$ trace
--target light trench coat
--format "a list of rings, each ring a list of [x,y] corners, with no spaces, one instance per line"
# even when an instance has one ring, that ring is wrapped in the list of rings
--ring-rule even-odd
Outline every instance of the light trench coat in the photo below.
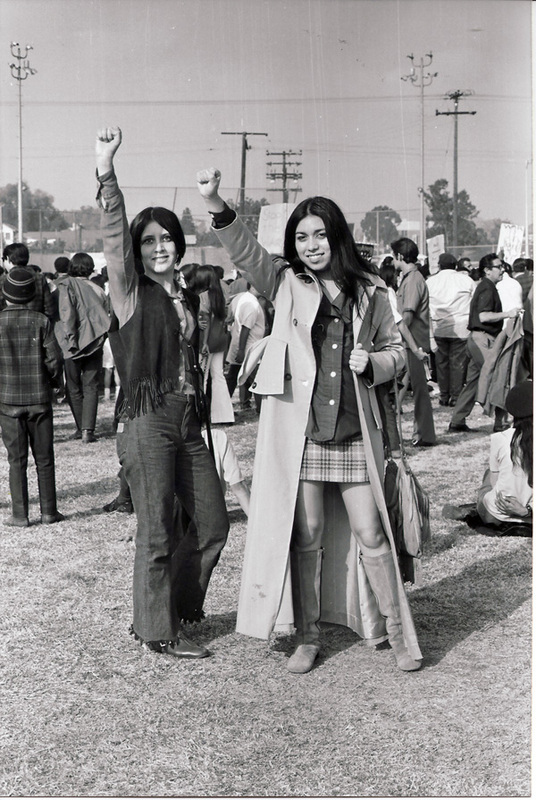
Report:
[[[226,228],[214,229],[234,264],[251,284],[274,304],[275,312],[272,333],[251,350],[243,367],[245,375],[262,359],[251,390],[263,396],[258,431],[251,492],[251,501],[237,620],[237,632],[254,637],[268,639],[272,631],[290,631],[293,625],[289,556],[300,472],[316,370],[311,333],[323,292],[315,275],[305,272],[297,275],[283,259],[271,257],[238,218]],[[384,457],[380,412],[374,386],[392,379],[404,364],[403,345],[394,320],[385,286],[379,277],[370,276],[373,284],[367,291],[362,306],[367,309],[354,319],[354,340],[368,351],[373,371],[373,381],[370,385],[362,378],[355,379],[359,411],[370,483],[395,562],[402,622],[407,649],[414,660],[422,657],[398,565],[383,491]],[[386,639],[385,621],[380,613],[359,557],[359,549],[351,530],[337,483],[325,486],[325,526],[322,544],[324,551],[321,590],[321,621],[349,626],[370,645]]]

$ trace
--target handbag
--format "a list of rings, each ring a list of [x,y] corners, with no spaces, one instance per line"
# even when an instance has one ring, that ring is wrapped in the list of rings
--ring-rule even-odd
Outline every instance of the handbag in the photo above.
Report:
[[[398,464],[390,455],[387,463],[384,478],[385,498],[403,578],[414,583],[420,572],[414,561],[422,558],[424,545],[431,537],[429,516],[430,512],[428,496],[410,467],[403,442],[400,407],[396,376],[394,381],[397,424],[400,442],[401,458]]]

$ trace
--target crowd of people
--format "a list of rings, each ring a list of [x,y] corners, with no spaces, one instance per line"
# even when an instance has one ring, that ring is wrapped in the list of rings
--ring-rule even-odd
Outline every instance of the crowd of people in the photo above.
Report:
[[[468,261],[443,252],[435,275],[421,265],[417,244],[405,236],[396,240],[379,268],[359,251],[341,209],[328,197],[311,197],[298,204],[287,221],[282,255],[269,254],[219,195],[220,172],[203,169],[196,178],[215,232],[237,271],[236,281],[227,282],[221,267],[182,262],[186,252],[185,238],[176,214],[162,207],[144,208],[129,222],[113,164],[123,136],[118,128],[104,128],[96,136],[98,195],[106,269],[95,276],[93,258],[86,252],[55,260],[56,275],[47,277],[30,265],[27,246],[18,243],[4,248],[0,320],[0,425],[8,459],[12,514],[4,525],[28,526],[28,447],[35,458],[42,524],[64,520],[57,507],[54,474],[53,399],[68,401],[81,447],[95,442],[101,374],[105,398],[110,399],[113,374],[116,388],[115,420],[120,490],[104,511],[135,512],[137,521],[131,634],[146,649],[178,658],[206,658],[210,651],[186,637],[183,623],[201,621],[208,584],[227,540],[229,525],[224,492],[230,487],[248,518],[236,631],[267,640],[273,631],[295,631],[296,647],[286,666],[291,673],[304,674],[314,667],[321,649],[321,621],[347,625],[373,648],[388,640],[400,671],[417,671],[423,660],[405,589],[384,492],[385,459],[400,452],[394,388],[400,383],[413,399],[413,447],[435,447],[438,441],[431,397],[431,379],[438,384],[439,405],[453,409],[446,434],[472,433],[466,421],[477,401],[494,420],[489,463],[474,509],[482,523],[498,530],[505,522],[528,527],[532,521],[532,260],[518,258],[510,268],[495,252],[482,257],[476,274]],[[240,411],[254,407],[259,425],[250,491],[224,429],[237,422],[232,397],[238,386]]]

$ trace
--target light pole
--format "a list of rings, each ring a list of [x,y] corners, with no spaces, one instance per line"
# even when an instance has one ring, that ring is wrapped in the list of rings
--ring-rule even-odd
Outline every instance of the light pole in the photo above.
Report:
[[[465,91],[457,90],[446,95],[446,99],[451,99],[454,103],[454,111],[450,112],[440,112],[436,109],[436,116],[441,115],[454,115],[454,158],[453,181],[453,236],[452,247],[456,248],[458,244],[458,115],[475,115],[477,111],[458,111],[458,102],[461,97],[471,95],[472,91]]]
[[[222,132],[222,135],[238,135],[242,137],[241,168],[240,200],[239,203],[239,213],[242,217],[245,212],[245,196],[246,174],[246,158],[247,150],[250,149],[246,137],[256,135],[268,136],[268,133],[259,133],[243,131],[241,132]]]
[[[12,77],[18,82],[18,99],[19,121],[19,169],[18,192],[18,238],[21,243],[23,239],[22,186],[22,85],[22,81],[27,79],[31,75],[36,74],[36,70],[31,68],[27,57],[30,50],[33,49],[31,45],[26,45],[24,55],[21,51],[21,48],[18,42],[11,42],[11,54],[17,61],[9,65],[11,70]]]
[[[424,88],[430,85],[438,73],[424,73],[424,70],[432,64],[433,57],[431,52],[422,57],[416,64],[414,54],[406,56],[410,59],[412,65],[410,73],[406,76],[402,76],[401,80],[409,81],[420,90],[421,124],[421,176],[420,199],[420,249],[422,254],[426,256],[426,232],[424,202],[424,192],[425,180],[424,176],[425,168],[424,151],[425,153],[424,140],[425,127],[424,124]],[[419,71],[419,76],[416,72],[415,65]]]

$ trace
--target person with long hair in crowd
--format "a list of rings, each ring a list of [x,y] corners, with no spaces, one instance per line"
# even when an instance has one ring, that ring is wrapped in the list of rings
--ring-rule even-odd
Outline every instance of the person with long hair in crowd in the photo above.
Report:
[[[113,308],[118,320],[117,330],[111,333],[111,344],[125,399],[120,412],[127,421],[126,448],[123,464],[137,518],[137,529],[133,584],[133,635],[150,650],[181,658],[201,658],[209,655],[207,648],[188,641],[181,627],[181,620],[198,621],[204,617],[203,604],[209,580],[226,541],[229,524],[223,495],[213,459],[201,435],[202,392],[198,380],[196,298],[181,287],[174,274],[185,252],[185,237],[175,213],[162,207],[145,208],[133,218],[129,229],[122,195],[114,171],[114,157],[123,137],[118,127],[99,130],[96,140],[97,175],[99,184],[98,199],[102,209],[101,224]],[[178,528],[175,497],[194,524],[186,533]]]
[[[237,625],[239,633],[268,639],[272,631],[296,628],[296,648],[288,663],[289,672],[305,673],[313,668],[320,649],[319,620],[348,625],[372,645],[389,639],[400,670],[418,670],[422,658],[400,573],[383,491],[384,457],[380,414],[374,386],[392,379],[403,364],[402,342],[392,315],[385,287],[374,266],[360,256],[340,207],[324,196],[303,200],[292,213],[285,229],[284,258],[272,258],[219,196],[220,173],[213,168],[198,172],[198,187],[213,218],[213,227],[233,263],[257,290],[274,303],[275,312],[271,336],[258,343],[245,358],[244,372],[254,368],[263,356],[251,389],[262,397]]]
[[[234,422],[234,412],[224,373],[224,358],[228,343],[228,336],[226,326],[226,302],[220,282],[213,265],[184,265],[181,271],[190,290],[199,296],[200,301],[199,316],[199,326],[202,332],[199,349],[204,378],[204,389],[209,399],[210,413],[210,423],[215,424],[229,424]]]

